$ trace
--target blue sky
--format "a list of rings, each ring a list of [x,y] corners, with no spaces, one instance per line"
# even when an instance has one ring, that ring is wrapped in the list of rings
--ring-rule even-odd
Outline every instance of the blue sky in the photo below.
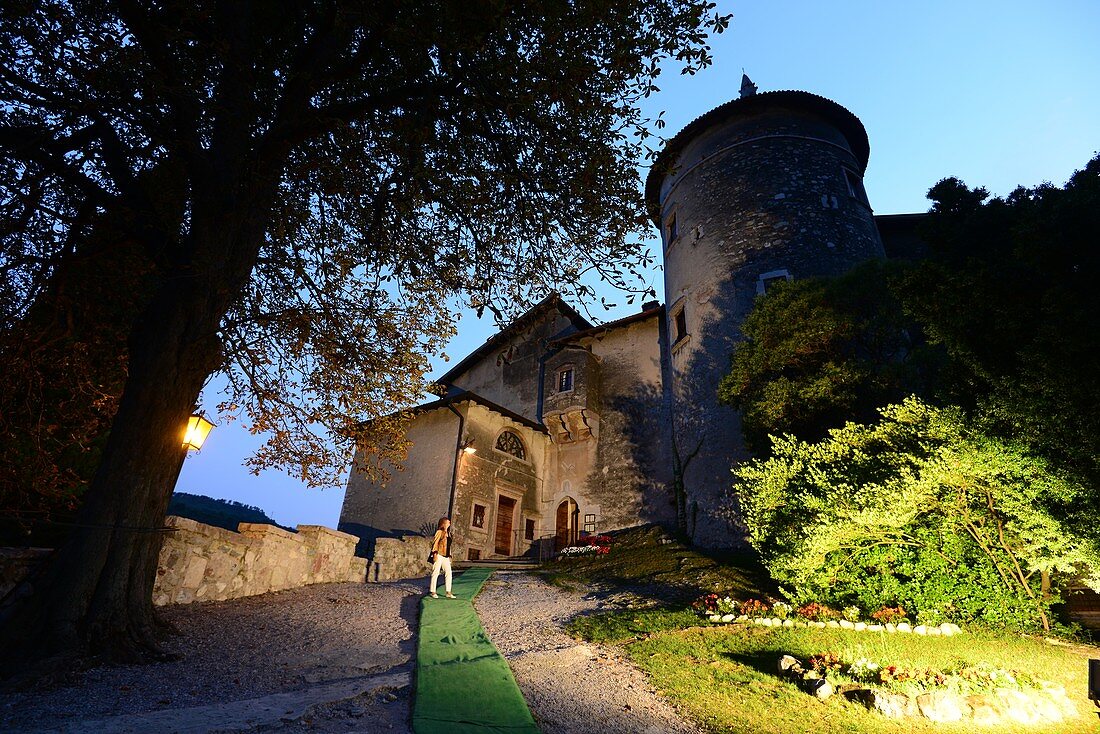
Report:
[[[1100,149],[1100,9],[1100,2],[977,2],[782,2],[756,0],[720,3],[721,10],[735,14],[729,31],[713,39],[714,66],[694,76],[679,76],[671,66],[659,80],[662,91],[648,102],[650,115],[664,109],[668,137],[704,112],[737,96],[743,67],[762,91],[801,88],[842,103],[862,120],[870,138],[871,154],[865,182],[872,205],[879,214],[925,211],[927,188],[948,175],[1003,195],[1019,184],[1062,183]],[[253,477],[240,464],[259,443],[239,426],[220,421],[203,450],[186,461],[177,489],[257,505],[280,523],[336,525],[344,489],[312,490],[274,471]],[[496,331],[494,323],[466,313],[447,353],[460,359]],[[607,321],[633,311],[626,307],[599,316]],[[435,374],[442,374],[448,365],[437,359]],[[203,404],[210,411],[218,399],[207,397]],[[660,294],[661,274],[650,274]]]

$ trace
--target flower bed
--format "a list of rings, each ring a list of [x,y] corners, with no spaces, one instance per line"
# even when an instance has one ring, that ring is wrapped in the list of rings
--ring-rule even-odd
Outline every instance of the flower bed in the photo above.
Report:
[[[595,536],[590,536],[580,539],[577,544],[565,548],[560,551],[559,556],[563,558],[592,555],[605,555],[609,553],[613,540],[610,536],[604,535],[599,535]]]
[[[862,613],[857,607],[848,607],[840,611],[812,602],[796,608],[780,600],[771,604],[754,598],[741,601],[711,593],[698,598],[691,606],[708,621],[715,624],[750,623],[766,626],[825,628],[836,628],[862,632],[909,633],[934,636],[950,636],[962,633],[962,629],[954,623],[924,624],[911,625],[902,607],[886,607],[871,614],[871,622],[861,621]]]
[[[794,657],[785,654],[779,661],[778,673],[822,700],[838,693],[890,718],[923,717],[936,722],[970,721],[980,724],[1011,722],[1030,724],[1057,722],[1075,715],[1075,709],[1064,688],[1036,678],[1025,672],[986,665],[965,665],[947,669],[918,669],[876,662],[864,657],[846,662],[835,652],[827,651],[809,657],[805,667]]]

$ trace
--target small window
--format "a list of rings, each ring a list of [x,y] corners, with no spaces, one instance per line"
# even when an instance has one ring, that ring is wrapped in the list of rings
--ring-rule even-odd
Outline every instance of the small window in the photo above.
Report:
[[[524,535],[525,540],[533,540],[535,532],[535,520],[530,518],[525,520]]]
[[[869,201],[861,177],[855,172],[847,168],[843,169],[849,195],[865,205],[869,207]]]
[[[569,392],[573,390],[574,384],[574,372],[573,368],[567,368],[559,371],[558,376],[558,384],[557,391],[560,393]]]
[[[666,232],[667,242],[670,244],[678,238],[679,233],[677,217],[675,213],[673,213],[666,219]]]
[[[474,561],[480,560],[480,549],[468,549],[467,556],[467,560]]]
[[[509,431],[503,431],[497,439],[495,446],[496,450],[509,454],[521,460],[526,460],[525,451],[522,441],[517,435]]]
[[[679,341],[684,338],[687,334],[686,316],[685,309],[683,307],[673,315],[674,335],[674,343]]]
[[[472,526],[476,528],[485,528],[485,522],[486,506],[474,503],[473,508]]]

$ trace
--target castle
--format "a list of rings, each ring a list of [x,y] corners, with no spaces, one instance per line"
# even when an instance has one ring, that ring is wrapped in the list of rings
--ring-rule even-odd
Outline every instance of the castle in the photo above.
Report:
[[[359,536],[368,548],[378,538],[418,534],[424,523],[450,515],[458,539],[456,560],[518,556],[575,542],[579,535],[654,522],[674,528],[679,510],[695,544],[720,547],[740,544],[730,500],[731,466],[747,457],[737,411],[717,403],[716,390],[755,298],[781,279],[839,275],[866,259],[908,255],[918,243],[913,230],[920,215],[874,216],[862,183],[870,148],[862,123],[834,101],[803,91],[760,92],[743,76],[741,96],[700,116],[669,140],[647,177],[645,195],[653,222],[660,229],[664,256],[664,305],[649,301],[637,314],[595,326],[556,295],[547,298],[463,358],[437,381],[448,389],[443,398],[417,407],[407,435],[412,444],[404,468],[383,487],[352,471],[340,519],[340,529]]]

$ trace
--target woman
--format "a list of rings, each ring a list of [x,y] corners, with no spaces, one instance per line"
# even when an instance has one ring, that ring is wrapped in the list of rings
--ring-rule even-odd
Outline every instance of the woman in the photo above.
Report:
[[[445,573],[445,584],[446,598],[457,598],[451,593],[452,585],[452,572],[450,556],[451,537],[449,533],[450,521],[448,517],[440,518],[432,544],[433,565],[430,586],[430,594],[432,598],[438,598],[436,591],[438,578],[441,567]]]

